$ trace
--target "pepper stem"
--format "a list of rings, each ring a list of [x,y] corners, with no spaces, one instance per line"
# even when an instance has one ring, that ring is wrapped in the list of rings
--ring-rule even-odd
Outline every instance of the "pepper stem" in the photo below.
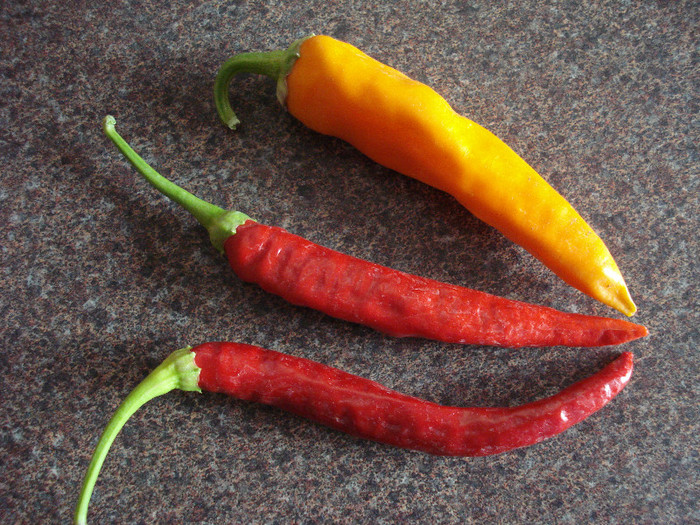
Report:
[[[223,245],[225,240],[235,233],[237,227],[251,218],[239,211],[228,211],[199,198],[168,180],[153,169],[143,158],[139,156],[119,134],[115,128],[116,121],[114,117],[108,115],[103,122],[103,128],[104,132],[142,176],[148,182],[162,194],[179,204],[193,215],[209,232],[211,241],[219,251],[223,252]]]
[[[94,452],[83,483],[74,517],[74,524],[79,525],[86,525],[87,519],[88,505],[101,468],[112,443],[124,425],[135,412],[148,401],[176,389],[201,392],[198,383],[200,369],[195,363],[195,355],[190,346],[174,352],[145,378],[124,400],[111,418],[101,436]]]
[[[236,55],[226,61],[221,67],[217,75],[214,86],[214,101],[221,120],[231,129],[236,129],[240,121],[231,107],[228,93],[229,85],[233,77],[240,73],[253,73],[265,75],[276,81],[277,85],[277,97],[281,104],[286,107],[287,89],[286,78],[299,56],[299,49],[302,43],[313,34],[293,42],[287,50],[282,51],[278,50],[269,52],[245,53]]]

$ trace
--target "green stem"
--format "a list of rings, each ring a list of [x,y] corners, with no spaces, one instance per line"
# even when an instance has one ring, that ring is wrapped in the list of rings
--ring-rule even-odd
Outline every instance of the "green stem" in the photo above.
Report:
[[[201,392],[198,383],[200,369],[195,363],[195,355],[191,350],[191,346],[174,352],[160,365],[149,374],[122,402],[108,423],[99,440],[93,455],[85,477],[74,516],[74,524],[85,525],[87,521],[88,505],[101,468],[112,443],[126,422],[139,408],[152,399],[176,389]]]
[[[223,253],[223,245],[225,240],[235,233],[237,227],[251,218],[239,211],[228,211],[205,201],[197,197],[165,178],[157,172],[140,157],[118,133],[115,128],[116,121],[114,117],[108,115],[103,122],[103,129],[105,133],[147,182],[167,197],[179,204],[193,215],[209,232],[211,241],[219,251]]]
[[[233,77],[240,73],[253,73],[265,75],[276,81],[277,85],[277,97],[282,105],[286,106],[287,89],[286,78],[299,56],[299,49],[304,40],[311,37],[307,36],[296,41],[286,50],[254,53],[245,53],[233,56],[222,65],[216,77],[214,88],[214,99],[218,114],[225,125],[232,129],[236,128],[240,121],[231,107],[228,93],[229,85]]]

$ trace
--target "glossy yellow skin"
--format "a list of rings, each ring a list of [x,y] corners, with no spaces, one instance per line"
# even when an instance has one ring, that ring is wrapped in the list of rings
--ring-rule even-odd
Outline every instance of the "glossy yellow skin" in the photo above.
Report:
[[[570,285],[627,315],[637,311],[617,266],[603,242],[566,200],[499,138],[474,122],[455,113],[446,101],[432,89],[369,57],[353,46],[325,36],[314,36],[301,43],[300,55],[288,75],[286,105],[291,114],[316,131],[343,139],[379,163],[451,194],[476,216],[499,230],[508,238],[524,247]]]

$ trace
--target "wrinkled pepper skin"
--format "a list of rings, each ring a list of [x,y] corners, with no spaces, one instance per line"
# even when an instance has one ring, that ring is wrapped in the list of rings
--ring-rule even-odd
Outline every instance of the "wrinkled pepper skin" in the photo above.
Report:
[[[519,406],[501,408],[461,407],[443,406],[397,392],[370,380],[312,361],[249,345],[226,343],[207,343],[193,349],[196,364],[201,370],[198,382],[202,390],[227,394],[235,398],[271,405],[357,437],[437,455],[458,456],[488,456],[535,444],[562,432],[599,410],[620,392],[629,381],[633,368],[633,354],[626,352],[598,372],[547,398]]]
[[[313,130],[345,140],[378,163],[449,193],[476,216],[499,230],[508,238],[524,247],[570,285],[627,315],[632,315],[636,310],[617,265],[604,243],[572,206],[531,167],[499,138],[476,123],[454,112],[448,103],[432,89],[369,57],[353,46],[325,36],[315,36],[301,43],[299,57],[287,78],[288,92],[286,103],[289,112]]]
[[[482,292],[402,272],[323,247],[278,227],[266,225],[250,220],[237,227],[236,233],[224,241],[224,249],[231,267],[242,280],[254,283],[294,304],[312,308],[337,318],[367,326],[396,337],[419,337],[451,343],[520,347],[537,346],[558,346],[591,347],[624,343],[648,335],[647,328],[624,320],[562,312],[554,309],[499,297]]]
[[[326,36],[313,36],[295,43],[285,52],[252,53],[235,56],[221,67],[215,86],[215,101],[222,120],[233,129],[238,122],[227,99],[227,87],[233,75],[244,71],[261,73],[278,79],[278,97],[291,114],[313,130],[345,140],[378,163],[449,193],[476,216],[501,231],[506,237],[527,249],[568,284],[627,315],[633,315],[636,309],[618,267],[605,244],[570,204],[531,167],[499,138],[476,123],[456,113],[442,97],[432,89],[373,59],[351,45]]]

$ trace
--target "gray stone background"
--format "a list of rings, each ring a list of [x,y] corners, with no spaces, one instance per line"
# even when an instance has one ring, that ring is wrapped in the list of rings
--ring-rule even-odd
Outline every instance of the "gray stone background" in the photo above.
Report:
[[[476,219],[447,195],[375,164],[347,145],[304,128],[277,105],[271,81],[246,74],[234,81],[231,96],[244,125],[234,134],[218,123],[210,92],[219,63],[238,52],[281,48],[311,31],[340,38],[438,90],[458,111],[497,133],[563,193],[603,237],[620,265],[651,336],[623,347],[636,353],[636,369],[628,388],[601,412],[552,440],[499,456],[474,459],[433,457],[352,438],[270,408],[213,395],[171,393],[138,412],[115,442],[92,499],[92,523],[482,523],[698,523],[698,89],[698,32],[700,12],[697,2],[435,2],[129,1],[7,1],[0,6],[0,433],[0,520],[4,523],[68,523],[93,446],[111,413],[130,390],[173,349],[210,340],[238,340],[314,359],[435,402],[457,405],[514,405],[544,397],[596,371],[619,354],[621,348],[512,350],[395,339],[297,307],[236,279],[195,221],[144,184],[101,133],[102,117],[115,114],[120,132],[161,172],[209,201],[241,211],[330,247],[401,270],[563,310],[610,316],[619,314],[568,288],[528,254]]]

